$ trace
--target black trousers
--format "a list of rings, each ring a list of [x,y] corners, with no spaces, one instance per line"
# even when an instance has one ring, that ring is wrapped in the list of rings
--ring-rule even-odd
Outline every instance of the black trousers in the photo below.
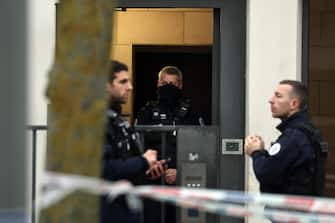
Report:
[[[163,204],[160,202],[145,198],[143,201],[144,206],[143,211],[143,222],[141,223],[175,223],[176,221],[176,209],[175,205],[170,204],[166,203]],[[164,209],[164,218],[162,218],[162,209]]]

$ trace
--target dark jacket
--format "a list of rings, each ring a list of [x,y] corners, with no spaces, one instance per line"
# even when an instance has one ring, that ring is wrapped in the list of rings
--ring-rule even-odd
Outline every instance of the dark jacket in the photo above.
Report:
[[[191,108],[191,104],[189,99],[185,98],[181,98],[176,105],[169,105],[162,103],[158,101],[149,101],[145,106],[141,108],[137,115],[137,124],[142,125],[199,125],[204,123],[200,115],[196,114]]]
[[[151,101],[141,108],[137,116],[137,124],[140,125],[201,125],[203,124],[202,118],[194,112],[192,111],[190,102],[191,101],[185,98],[180,98],[177,104],[170,105],[157,101]],[[161,132],[146,132],[144,136],[146,145],[144,147],[158,150],[158,159],[165,159],[170,158],[171,160],[168,164],[168,168],[176,168],[177,153],[176,148],[176,131],[171,131],[166,136],[166,150],[164,155],[161,147]],[[161,222],[161,208],[160,203],[146,199],[144,199],[144,223],[154,223]],[[176,217],[175,208],[167,203],[165,206],[165,222],[176,222]],[[146,179],[143,183],[152,185],[161,185],[161,179],[152,180]]]
[[[311,195],[313,183],[312,181],[314,164],[313,162],[314,152],[312,144],[307,135],[301,130],[293,127],[294,124],[302,122],[309,123],[310,121],[307,111],[303,110],[282,121],[283,122],[276,127],[282,133],[268,151],[257,151],[252,154],[254,172],[260,184],[260,188],[261,192],[303,195]]]
[[[127,121],[123,120],[120,115],[120,106],[112,106],[108,111],[108,121],[106,129],[103,159],[102,177],[107,180],[114,181],[123,179],[128,180],[132,183],[137,184],[139,180],[145,173],[145,172],[149,167],[148,162],[141,155],[139,138],[137,133],[132,128]],[[135,223],[139,222],[139,218],[138,214],[131,211],[126,204],[125,197],[123,196],[117,198],[111,202],[105,195],[101,200],[101,207],[100,211],[101,219],[100,223]]]
[[[167,105],[158,101],[149,101],[145,106],[141,108],[137,115],[137,124],[140,125],[202,125],[203,121],[201,117],[191,109],[190,100],[185,98],[181,98],[178,103],[172,106]],[[145,134],[145,141],[146,143],[145,148],[149,148],[158,150],[158,159],[162,159],[171,158],[171,162],[169,164],[169,168],[176,168],[176,136],[175,132],[168,133],[166,139],[167,143],[166,148],[165,155],[166,156],[162,157],[162,151],[160,151],[161,137],[161,133],[157,132],[151,132]]]

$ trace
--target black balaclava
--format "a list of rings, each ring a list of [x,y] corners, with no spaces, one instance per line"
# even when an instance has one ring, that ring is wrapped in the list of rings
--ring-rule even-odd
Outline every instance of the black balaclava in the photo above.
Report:
[[[177,104],[182,95],[181,91],[179,88],[172,84],[165,84],[167,85],[160,86],[157,91],[159,103],[165,105],[169,106],[173,106]]]

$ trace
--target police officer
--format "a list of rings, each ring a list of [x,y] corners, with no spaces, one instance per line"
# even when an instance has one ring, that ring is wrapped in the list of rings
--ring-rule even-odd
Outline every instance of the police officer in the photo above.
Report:
[[[264,141],[260,136],[254,135],[247,136],[245,140],[245,153],[251,157],[253,161],[253,168],[256,176],[260,184],[260,190],[263,192],[302,195],[317,195],[314,188],[315,180],[324,180],[313,178],[318,167],[315,161],[316,153],[316,148],[308,134],[296,126],[312,126],[307,111],[307,89],[301,82],[290,80],[282,80],[279,84],[269,102],[271,106],[271,110],[273,118],[278,118],[282,121],[277,127],[281,134],[274,144],[267,150],[264,149]]]
[[[137,179],[145,174],[145,172],[155,165],[156,161],[157,152],[153,150],[148,150],[143,154],[141,155],[139,138],[137,133],[132,129],[128,122],[122,119],[121,115],[121,104],[126,103],[132,89],[132,85],[129,78],[128,69],[126,65],[117,61],[112,61],[109,79],[107,85],[107,89],[110,99],[110,106],[107,115],[108,120],[105,138],[105,142],[103,154],[103,162],[102,177],[107,180],[113,181],[125,179],[128,180],[134,184],[138,184]],[[124,196],[116,198],[112,201],[108,199],[105,195],[101,200],[100,221],[102,223],[138,223],[140,219],[137,213],[132,212],[127,205]]]
[[[183,84],[182,79],[182,73],[176,66],[166,66],[161,69],[158,75],[157,88],[157,101],[149,101],[145,106],[141,108],[137,116],[136,123],[140,125],[203,125],[203,121],[201,117],[194,112],[191,108],[190,100],[182,95],[182,88]],[[162,167],[157,171],[158,166],[156,166],[156,174],[152,174],[152,177],[145,182],[148,184],[161,184],[161,180],[156,178],[163,174],[165,183],[172,185],[176,183],[177,170],[176,169],[176,133],[175,131],[167,135],[165,157],[160,157],[163,159],[170,159],[166,169],[162,171]],[[149,223],[158,223],[161,219],[159,206],[151,201],[145,201],[144,206],[144,222]],[[153,148],[158,150],[158,156],[162,156],[162,151],[160,151],[160,134],[151,133],[146,135],[146,148]],[[175,212],[172,207],[168,206],[166,222],[175,222]]]
[[[176,66],[167,66],[162,68],[158,74],[157,89],[157,94],[158,100],[154,101],[149,101],[145,106],[141,108],[137,116],[136,124],[141,125],[204,125],[203,119],[191,109],[190,100],[182,95],[182,88],[183,84],[182,79],[182,73]],[[175,163],[176,159],[175,152],[175,145],[171,152],[166,150],[167,154],[165,158],[171,158],[170,166],[174,166],[165,172],[165,179],[168,184],[174,184],[176,180],[176,176]],[[148,147],[150,148],[158,146],[152,143]],[[175,132],[172,136],[175,141]],[[149,143],[153,140],[148,139]]]
[[[192,111],[191,106],[190,100],[182,95],[183,79],[182,73],[177,67],[173,66],[167,66],[162,68],[158,74],[157,89],[157,101],[149,101],[145,106],[141,108],[137,117],[137,124],[149,124],[156,125],[154,124],[173,125],[196,125],[203,124],[203,121],[201,117]]]

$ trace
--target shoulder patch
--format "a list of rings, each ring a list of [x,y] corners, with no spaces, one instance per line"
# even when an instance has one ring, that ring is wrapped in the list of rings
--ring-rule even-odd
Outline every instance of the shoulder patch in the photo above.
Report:
[[[282,146],[278,143],[274,143],[276,144],[273,144],[270,148],[268,152],[270,153],[268,154],[272,156],[275,155],[280,151],[281,147]]]
[[[108,110],[107,111],[107,116],[110,118],[115,119],[118,115],[119,114],[114,111],[115,110],[110,109]]]

